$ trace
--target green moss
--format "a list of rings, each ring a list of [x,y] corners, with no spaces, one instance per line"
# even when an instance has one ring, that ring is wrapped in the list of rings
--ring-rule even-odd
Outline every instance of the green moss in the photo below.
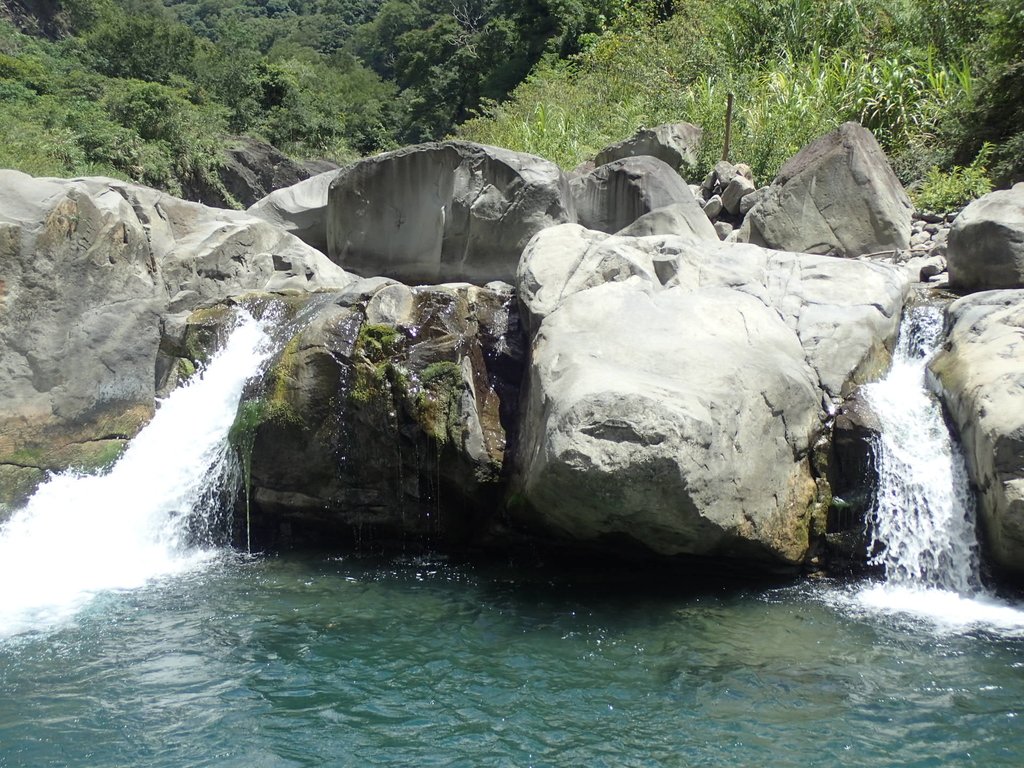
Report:
[[[360,329],[354,349],[354,375],[350,392],[352,400],[360,404],[367,404],[390,393],[407,393],[411,385],[408,374],[392,360],[400,353],[404,337],[395,327],[387,325],[364,323]]]
[[[179,358],[177,362],[177,374],[179,382],[183,382],[189,379],[196,371],[196,367],[194,362],[187,358]]]
[[[423,429],[442,445],[457,441],[461,433],[460,412],[461,396],[465,386],[462,376],[462,368],[458,363],[450,361],[442,361],[428,365],[423,371],[420,377],[423,388],[416,397],[416,413]]]

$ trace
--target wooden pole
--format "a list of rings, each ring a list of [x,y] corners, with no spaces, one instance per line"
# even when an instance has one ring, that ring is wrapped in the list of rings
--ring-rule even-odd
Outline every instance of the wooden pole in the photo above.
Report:
[[[725,137],[722,158],[723,161],[727,161],[729,157],[731,138],[731,129],[734,95],[732,92],[727,92],[727,106],[725,128]]]

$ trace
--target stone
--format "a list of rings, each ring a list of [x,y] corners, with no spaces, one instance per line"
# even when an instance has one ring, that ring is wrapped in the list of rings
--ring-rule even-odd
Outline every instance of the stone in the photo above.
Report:
[[[847,122],[835,131],[811,143],[784,164],[775,180],[760,195],[758,202],[746,215],[741,240],[780,250],[852,257],[908,249],[910,240],[912,205],[905,191],[893,172],[884,153],[871,133],[857,123]]]
[[[729,183],[725,188],[722,194],[722,204],[726,211],[734,216],[740,213],[740,205],[744,197],[755,191],[754,183],[747,177],[737,174]]]
[[[720,240],[726,240],[734,231],[733,225],[726,221],[719,221],[714,224],[715,230]]]
[[[590,229],[610,234],[622,230],[647,213],[671,205],[688,202],[694,198],[684,181],[672,168],[659,159],[649,156],[636,156],[614,161],[600,166],[590,173],[572,180],[571,191],[578,223]]]
[[[267,223],[240,212],[210,208],[177,199],[151,189],[104,178],[65,180],[33,178],[18,171],[0,171],[0,429],[0,464],[47,470],[104,466],[153,414],[155,394],[174,367],[161,350],[161,327],[168,314],[194,308],[202,302],[255,289],[308,291],[350,283],[350,276],[313,249]]]
[[[639,277],[572,294],[545,319],[533,340],[518,473],[512,488],[521,501],[512,518],[521,524],[546,528],[562,538],[598,543],[628,540],[658,554],[726,558],[761,567],[795,566],[804,559],[816,489],[807,456],[819,423],[819,394],[798,340],[777,314],[753,297],[721,288],[689,291],[681,286],[658,291]]]
[[[1019,183],[1011,189],[992,192],[971,203],[958,216],[949,234],[947,255],[951,288],[968,291],[1013,288],[1024,288],[1024,183]]]
[[[262,547],[350,540],[356,530],[362,541],[398,540],[459,544],[494,523],[504,485],[505,457],[514,445],[517,426],[515,415],[524,356],[513,293],[461,284],[413,287],[370,280],[354,284],[348,297],[322,304],[271,364],[262,382],[250,387],[244,410],[257,414],[252,437],[250,500],[254,542]]]
[[[930,364],[940,396],[955,426],[964,450],[972,485],[977,489],[979,521],[985,550],[997,567],[1019,579],[1024,577],[1024,289],[980,292],[957,300],[947,308],[945,342]]]
[[[518,290],[523,320],[532,344],[513,494],[513,519],[526,528],[546,528],[562,538],[608,544],[625,539],[659,554],[726,557],[763,567],[796,565],[809,553],[814,530],[823,534],[827,488],[812,468],[812,448],[825,432],[823,406],[886,370],[908,284],[902,271],[881,263],[772,251],[747,244],[716,243],[678,236],[608,237],[573,224],[539,232],[525,252],[519,268]]]
[[[718,216],[722,214],[723,206],[722,199],[720,195],[715,194],[708,199],[703,210],[708,219],[712,221],[716,220]]]
[[[756,205],[761,198],[763,190],[767,189],[765,186],[741,197],[739,204],[739,216],[745,216]]]
[[[481,284],[494,280],[512,280],[520,255],[532,236],[544,228],[575,219],[567,178],[555,164],[538,157],[461,141],[452,141],[407,147],[360,161],[340,171],[329,187],[327,229],[329,258],[347,269],[364,276],[387,276],[410,284],[461,281]]]
[[[322,253],[326,253],[328,248],[327,233],[327,215],[328,193],[331,183],[338,174],[338,170],[328,170],[291,186],[274,191],[248,208],[248,213],[283,229]]]
[[[653,156],[664,162],[677,171],[686,166],[691,166],[697,163],[697,152],[702,134],[701,128],[692,124],[683,122],[679,123],[660,125],[652,129],[642,128],[630,138],[607,147],[599,152],[595,158],[594,165],[599,166],[628,157],[645,156]]]
[[[652,235],[671,235],[688,236],[703,240],[716,240],[718,236],[713,226],[695,199],[691,199],[662,208],[656,209],[642,216],[616,234],[622,236],[640,237]]]
[[[725,287],[754,296],[773,309],[798,336],[823,391],[836,397],[848,395],[857,385],[878,378],[888,367],[910,281],[901,269],[876,261],[845,260],[822,256],[778,252],[754,246],[669,236],[632,237],[608,236],[571,224],[540,232],[524,252],[518,271],[518,290],[524,327],[532,333],[565,298],[607,282],[639,277],[656,287],[682,285],[692,290]]]

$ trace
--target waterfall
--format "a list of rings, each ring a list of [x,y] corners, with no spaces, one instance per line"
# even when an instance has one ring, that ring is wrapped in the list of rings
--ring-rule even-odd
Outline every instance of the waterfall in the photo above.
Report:
[[[110,470],[97,476],[68,472],[52,476],[0,530],[0,637],[50,627],[72,617],[98,593],[140,587],[156,578],[188,570],[212,557],[212,551],[192,539],[204,516],[215,509],[221,485],[231,461],[227,440],[244,386],[271,354],[269,339],[259,322],[242,312],[224,348],[202,370],[160,404],[152,421],[141,431]]]
[[[980,627],[1016,632],[1024,630],[1024,610],[994,598],[983,589],[979,573],[979,549],[975,529],[975,501],[970,487],[965,460],[958,444],[951,437],[939,402],[928,390],[926,383],[927,365],[942,335],[942,313],[938,307],[925,305],[909,309],[904,315],[891,370],[884,380],[865,386],[865,396],[883,428],[875,446],[878,486],[872,512],[870,561],[884,568],[885,582],[863,586],[855,592],[856,603],[873,611],[911,615],[955,631]]]
[[[974,507],[964,457],[950,435],[939,403],[926,388],[926,367],[942,332],[942,314],[936,306],[918,306],[905,313],[891,370],[885,379],[865,387],[865,397],[884,427],[875,447],[878,472],[878,488],[873,511],[872,562],[883,566],[889,583],[945,589],[965,596],[980,589]]]

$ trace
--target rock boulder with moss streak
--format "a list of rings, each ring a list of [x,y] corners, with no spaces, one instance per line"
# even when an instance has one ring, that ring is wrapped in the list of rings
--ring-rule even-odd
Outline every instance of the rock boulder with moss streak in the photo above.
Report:
[[[940,395],[956,427],[963,446],[972,483],[977,488],[979,521],[987,549],[996,565],[1020,579],[1024,577],[1024,290],[1002,290],[977,293],[954,302],[947,309],[945,342],[930,364]]]
[[[240,412],[252,426],[250,513],[256,543],[262,546],[394,539],[461,541],[492,522],[499,507],[506,474],[505,458],[514,443],[515,419],[523,352],[510,285],[484,288],[461,284],[412,288],[386,279],[360,280],[343,294],[314,299],[323,303],[285,346],[263,380],[247,394]]]
[[[462,141],[451,141],[407,147],[363,160],[341,170],[330,184],[327,217],[328,256],[338,264],[363,276],[384,275],[410,284],[465,281],[480,285],[493,280],[512,280],[521,251],[535,233],[549,226],[575,220],[567,178],[555,164],[535,156]]]
[[[0,504],[16,504],[42,479],[46,471],[75,466],[104,466],[153,414],[162,324],[203,301],[253,289],[312,289],[326,285],[342,286],[352,279],[319,253],[267,223],[239,212],[217,210],[176,199],[151,189],[103,178],[68,180],[34,178],[15,171],[0,171],[0,500]]]
[[[727,558],[764,567],[795,566],[804,560],[816,535],[824,532],[824,513],[831,498],[826,479],[813,458],[837,398],[886,369],[908,283],[901,272],[886,265],[772,251],[748,245],[701,242],[682,237],[608,237],[570,224],[540,233],[525,251],[519,270],[519,295],[532,340],[514,490],[514,520],[531,528],[545,528],[563,539],[598,542],[628,539],[658,554]]]

